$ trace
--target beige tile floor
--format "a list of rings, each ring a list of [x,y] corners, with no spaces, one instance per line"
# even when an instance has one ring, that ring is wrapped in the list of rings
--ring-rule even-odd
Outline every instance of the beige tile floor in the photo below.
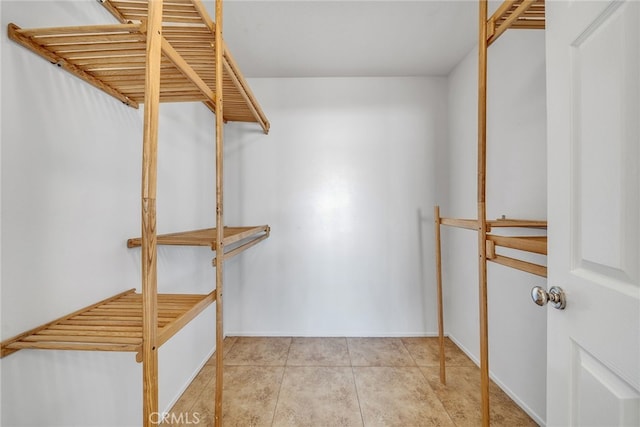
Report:
[[[439,382],[438,338],[301,338],[229,337],[225,341],[223,420],[224,426],[317,426],[321,427],[346,426],[480,426],[479,371],[472,361],[450,341],[446,340],[447,386]],[[215,386],[215,356],[203,368],[172,409],[174,426],[213,425]],[[491,421],[493,426],[536,426],[535,422],[492,382],[491,387]]]

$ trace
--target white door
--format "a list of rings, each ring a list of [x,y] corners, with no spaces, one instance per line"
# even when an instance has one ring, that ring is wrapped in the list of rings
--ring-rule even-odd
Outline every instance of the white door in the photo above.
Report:
[[[566,296],[566,309],[560,310],[548,306],[547,426],[640,426],[640,65],[640,1],[547,1],[548,181],[549,260],[548,285],[562,287]]]

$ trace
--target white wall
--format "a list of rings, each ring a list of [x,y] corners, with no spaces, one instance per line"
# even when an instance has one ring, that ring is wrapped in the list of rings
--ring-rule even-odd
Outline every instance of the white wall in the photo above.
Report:
[[[546,118],[544,40],[544,32],[519,30],[506,33],[489,49],[488,98],[487,218],[492,219],[505,215],[512,218],[546,219]],[[493,378],[539,423],[545,420],[546,332],[546,310],[534,305],[528,292],[535,285],[545,285],[546,279],[490,263],[488,272],[490,367]],[[450,217],[476,218],[477,70],[477,49],[468,54],[449,76],[448,198],[444,203],[441,214]],[[445,289],[445,327],[451,337],[475,359],[479,358],[477,245],[476,232],[444,227],[443,232],[443,261]],[[526,257],[532,261],[545,262],[538,257]]]
[[[43,2],[1,1],[2,119],[2,236],[2,340],[127,289],[140,286],[140,249],[126,249],[126,239],[140,235],[140,177],[143,110],[129,108],[6,38],[6,25],[12,21],[23,27],[78,25],[114,22],[97,2]],[[33,425],[133,426],[141,424],[142,371],[133,353],[71,352],[24,350],[2,359],[2,426]],[[213,226],[215,217],[213,189],[214,173],[213,115],[201,104],[162,105],[159,154],[158,229],[162,232]],[[213,349],[215,312],[212,306],[160,349],[160,410],[167,409]],[[208,293],[214,286],[214,270],[211,266],[212,251],[205,248],[159,247],[158,255],[160,292]]]
[[[226,196],[227,223],[270,224],[273,234],[267,241],[229,262],[225,314],[228,333],[247,335],[362,336],[422,335],[436,333],[433,251],[432,208],[435,201],[436,147],[446,140],[446,78],[306,78],[302,79],[252,79],[251,84],[273,124],[267,140],[256,132],[246,132],[243,125],[228,124],[226,134],[235,141],[228,145],[225,174],[230,178]]]

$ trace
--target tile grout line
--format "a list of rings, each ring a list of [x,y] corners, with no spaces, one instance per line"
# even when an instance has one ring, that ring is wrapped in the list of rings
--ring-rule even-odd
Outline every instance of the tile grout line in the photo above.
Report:
[[[275,405],[273,411],[272,419],[270,425],[273,426],[275,421],[275,417],[277,410],[281,391],[284,380],[284,376],[286,372],[288,360],[293,342],[293,337],[289,337],[290,342],[287,351],[287,355],[284,362],[282,374],[279,385]]]
[[[444,403],[440,398],[431,385],[423,369],[422,368],[429,366],[420,366],[417,362],[416,358],[407,346],[401,337],[400,341],[402,345],[408,353],[412,359],[416,368],[417,368],[426,385],[431,391],[438,401],[442,407],[445,413],[451,422],[453,426],[457,426],[447,408]],[[426,343],[422,345],[426,347]]]
[[[356,393],[356,398],[358,403],[358,407],[363,427],[365,426],[364,417],[360,398],[357,385],[355,372],[352,359],[351,354],[349,343],[349,338],[345,337],[347,347],[347,351],[349,358],[349,362],[352,374],[354,384],[354,388]]]
[[[403,339],[401,337],[400,339],[400,343],[401,343],[403,348],[404,348],[411,358],[413,360],[414,366],[418,368],[419,370],[420,366],[418,364],[416,359],[412,353],[409,349],[405,344]]]
[[[441,405],[445,413],[451,422],[453,426],[457,426],[457,425],[447,407],[444,403],[440,397],[435,391],[431,385],[427,376],[422,368],[428,368],[428,365],[423,366],[419,366],[415,358],[404,342],[404,340],[401,340],[403,345],[407,350],[414,361],[415,364],[426,383],[426,384],[433,393],[433,395],[437,398]],[[424,345],[426,348],[426,342]],[[448,368],[451,369],[451,367]]]
[[[451,422],[454,427],[458,425],[455,421],[452,415],[447,408],[444,401],[440,397],[435,391],[430,382],[425,372],[422,368],[428,368],[428,365],[423,367],[418,367],[418,369],[425,381],[426,385],[431,391],[442,407],[444,412],[447,416]]]

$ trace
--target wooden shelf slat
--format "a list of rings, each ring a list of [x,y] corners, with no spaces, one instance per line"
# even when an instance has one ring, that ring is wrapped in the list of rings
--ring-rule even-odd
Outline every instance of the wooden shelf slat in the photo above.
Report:
[[[82,335],[78,335],[70,333],[61,335],[49,334],[43,334],[39,334],[31,335],[23,338],[22,342],[64,342],[69,343],[73,342],[94,344],[98,343],[117,344],[115,345],[121,344],[125,345],[130,344],[139,345],[141,341],[141,338],[136,338],[116,336]]]
[[[107,351],[130,352],[138,351],[139,347],[138,345],[128,344],[115,344],[81,343],[33,342],[18,341],[12,344],[10,349],[8,349],[11,353],[23,349],[61,350],[86,351]],[[8,354],[3,351],[2,358]]]
[[[78,326],[77,329],[64,329],[53,327],[48,328],[39,332],[38,335],[67,335],[73,331],[79,334],[77,335],[90,336],[104,336],[119,337],[142,338],[142,332],[137,330],[131,331],[100,330],[96,330],[92,328],[82,329]]]

